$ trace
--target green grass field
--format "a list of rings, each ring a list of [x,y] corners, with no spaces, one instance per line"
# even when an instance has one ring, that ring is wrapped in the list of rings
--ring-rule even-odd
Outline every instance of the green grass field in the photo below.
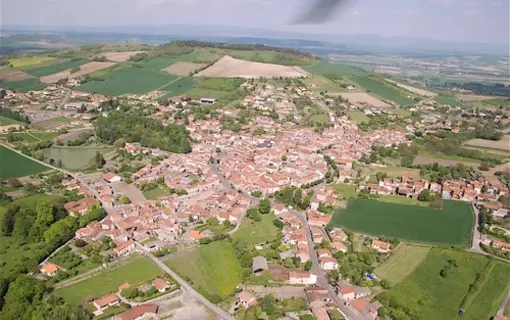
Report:
[[[371,176],[375,175],[379,172],[385,173],[391,178],[399,178],[403,175],[407,176],[407,177],[416,179],[420,178],[420,169],[416,169],[396,166],[389,166],[385,167],[375,167],[363,168],[363,175]]]
[[[350,66],[333,63],[326,61],[319,61],[305,68],[308,71],[314,75],[321,75],[334,74],[343,76],[347,77],[366,76],[367,72],[359,68],[350,67]]]
[[[3,83],[2,86],[10,90],[14,90],[25,93],[29,91],[34,90],[35,91],[44,89],[46,86],[45,84],[40,82],[37,79],[33,78],[29,78],[31,79],[28,79],[17,81]]]
[[[366,76],[362,77],[358,76],[353,79],[359,86],[367,90],[369,93],[384,99],[394,101],[399,104],[404,105],[413,105],[417,102],[411,99],[410,99],[399,89],[389,84],[379,82],[372,78]]]
[[[145,61],[141,64],[143,68],[149,69],[152,70],[159,71],[178,61],[177,58],[157,57],[156,58],[146,61]]]
[[[426,246],[419,246],[407,244],[401,244],[396,251],[391,254],[391,256],[375,269],[376,276],[389,280],[393,286],[404,279],[415,270],[418,266],[426,257],[431,248]]]
[[[493,261],[494,265],[491,272],[486,279],[487,281],[482,285],[477,294],[466,307],[466,313],[461,317],[457,317],[457,319],[467,319],[471,320],[488,319],[496,314],[504,295],[510,288],[510,265],[497,261]]]
[[[391,108],[393,109],[388,109],[387,111],[392,113],[396,115],[399,115],[405,117],[409,117],[413,114],[410,111],[402,108]]]
[[[193,283],[194,288],[208,298],[214,297],[224,299],[232,292],[242,279],[242,269],[234,251],[232,244],[226,241],[217,241],[204,246],[195,247],[194,249],[177,253],[167,260],[166,264],[180,275],[185,277],[189,277]]]
[[[89,297],[100,297],[109,293],[117,291],[119,286],[126,282],[133,286],[149,281],[156,277],[164,275],[164,273],[154,262],[147,258],[138,257],[132,262],[119,268],[106,270],[98,275],[72,285],[56,290],[55,293],[71,304],[78,305],[83,303]]]
[[[15,68],[25,67],[39,64],[56,60],[56,58],[44,56],[35,56],[33,57],[27,57],[11,59],[9,61],[10,64]]]
[[[255,222],[250,219],[245,219],[241,227],[237,232],[232,235],[234,240],[244,239],[249,243],[253,245],[260,244],[264,242],[271,242],[275,240],[279,229],[273,225],[273,221],[276,217],[272,214],[268,214],[266,215],[262,215],[262,220],[259,222]]]
[[[477,274],[482,271],[488,262],[488,258],[484,256],[466,252],[440,248],[434,248],[428,254],[425,260],[420,264],[416,270],[403,281],[392,288],[389,292],[391,299],[408,309],[413,310],[415,315],[421,319],[448,320],[454,319],[459,309],[460,304],[467,293],[470,285],[473,283]],[[455,260],[457,267],[452,267],[446,277],[440,276],[440,271],[448,265],[448,260]],[[489,319],[489,315],[485,313],[485,317],[480,317],[475,319]],[[483,309],[487,310],[488,306],[484,306]],[[483,297],[482,301],[485,301],[485,297]]]
[[[424,151],[420,151],[418,155],[421,156],[440,159],[448,160],[452,160],[461,162],[465,162],[472,163],[473,167],[474,166],[482,161],[478,160],[464,157],[453,155],[448,155],[439,153],[435,153]],[[440,160],[439,163],[441,163]]]
[[[351,110],[353,111],[348,111],[348,113],[347,114],[350,120],[358,122],[368,122],[369,120],[369,119],[363,112],[359,111]]]
[[[95,93],[114,96],[128,94],[143,94],[148,92],[165,86],[178,79],[177,76],[171,75],[158,71],[153,71],[136,67],[125,67],[116,69],[108,75],[105,81],[90,81],[79,86],[78,90],[90,93]]]
[[[16,153],[0,145],[0,177],[4,178],[13,177],[21,177],[30,175],[35,174],[41,172],[50,170],[49,168],[31,160]]]
[[[14,200],[13,203],[20,205],[20,206],[24,204],[34,208],[36,207],[38,203],[45,202],[49,202],[47,203],[53,204],[57,203],[60,199],[60,197],[43,193],[36,193],[38,194],[34,194],[20,198]]]
[[[418,206],[424,207],[428,207],[430,203],[424,202],[422,202],[415,199],[394,195],[380,195],[378,199],[379,201],[387,203]]]
[[[144,191],[143,194],[148,200],[156,200],[160,197],[169,195],[163,188],[159,187],[156,188],[148,191]]]
[[[468,203],[453,201],[445,201],[443,210],[438,210],[425,207],[387,203],[376,200],[350,199],[347,208],[335,214],[330,225],[366,234],[377,236],[383,236],[417,242],[437,244],[454,245],[462,247],[469,247],[471,243],[471,236],[473,221],[473,215]]]
[[[437,102],[441,104],[446,104],[454,106],[458,106],[462,107],[464,104],[456,99],[454,96],[445,96],[439,95],[434,98],[434,100]]]
[[[25,123],[23,123],[9,118],[3,117],[0,116],[0,126],[12,125],[13,124],[28,125]]]
[[[32,263],[38,263],[37,257],[42,250],[45,250],[44,246],[44,242],[38,243],[28,243],[21,245],[13,237],[0,237],[0,261],[4,262],[0,264],[0,274],[5,277],[14,276],[21,268],[29,266]],[[0,206],[0,213],[7,209],[1,206]]]
[[[339,196],[342,196],[347,199],[356,198],[357,196],[356,190],[354,185],[342,184],[344,183],[340,183],[332,186]]]
[[[77,59],[75,60],[70,60],[65,62],[52,64],[41,67],[36,67],[24,68],[25,72],[32,75],[36,77],[41,77],[52,74],[60,72],[68,69],[72,69],[81,65],[88,61],[84,59]]]
[[[159,99],[161,99],[170,98],[176,96],[183,95],[190,91],[194,86],[195,84],[193,78],[189,77],[183,77],[178,80],[162,88],[161,87],[161,91],[164,91],[168,93],[166,94]]]

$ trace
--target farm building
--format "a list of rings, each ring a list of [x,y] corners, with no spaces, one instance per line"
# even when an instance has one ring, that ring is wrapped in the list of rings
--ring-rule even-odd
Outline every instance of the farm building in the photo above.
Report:
[[[216,99],[208,98],[201,98],[200,101],[201,104],[214,104],[216,101]]]
[[[253,273],[257,275],[268,269],[268,265],[267,260],[265,257],[261,256],[258,256],[253,258],[253,263],[252,267]]]

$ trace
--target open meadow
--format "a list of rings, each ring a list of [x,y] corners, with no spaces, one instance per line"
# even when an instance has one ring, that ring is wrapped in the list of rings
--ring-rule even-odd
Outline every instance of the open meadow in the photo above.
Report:
[[[78,90],[83,92],[103,94],[113,96],[128,94],[143,94],[156,89],[165,90],[162,88],[179,79],[176,76],[157,71],[153,71],[141,68],[133,67],[124,67],[116,69],[108,75],[105,81],[90,81],[79,86]]]
[[[63,288],[55,290],[55,293],[71,304],[77,305],[85,303],[87,299],[100,297],[113,292],[117,292],[119,286],[127,281],[131,286],[135,286],[165,274],[154,262],[147,258],[141,257],[137,257],[133,261],[126,265],[113,269],[109,269],[99,272],[101,273],[90,278]]]
[[[232,237],[234,240],[238,240],[242,239],[247,241],[251,245],[255,245],[267,242],[271,242],[275,240],[279,230],[275,225],[274,227],[273,221],[276,217],[272,214],[266,214],[262,216],[262,220],[259,222],[252,221],[251,219],[245,219],[239,230],[235,233],[234,233]]]
[[[451,245],[466,247],[471,246],[471,237],[473,222],[473,214],[468,203],[456,201],[444,201],[444,208],[440,210],[413,205],[405,205],[375,200],[351,199],[346,209],[342,209],[333,216],[331,226],[345,228],[352,231],[375,236],[382,236],[415,242]]]
[[[364,122],[368,123],[370,119],[361,111],[353,110],[351,110],[347,112],[347,114],[349,118],[349,120],[359,122]]]
[[[428,164],[432,164],[437,163],[444,166],[454,166],[459,163],[476,168],[481,162],[478,160],[467,158],[463,158],[455,156],[449,156],[441,154],[427,154],[423,153],[415,157],[413,164],[415,165]]]
[[[168,260],[164,262],[182,277],[191,279],[194,288],[209,299],[218,301],[227,297],[236,287],[242,279],[242,269],[230,241],[222,240],[188,250],[179,252],[175,254]]]
[[[50,168],[46,167],[23,156],[0,145],[0,177],[5,178],[12,177],[16,177],[16,178],[35,174],[41,172],[50,170]]]
[[[37,264],[41,253],[46,251],[44,242],[38,243],[30,243],[20,244],[15,238],[2,236],[0,239],[0,262],[0,275],[7,277],[16,275],[19,271],[21,269],[29,267],[33,263]],[[0,215],[8,210],[0,205]]]
[[[397,250],[392,253],[391,256],[375,269],[375,274],[379,277],[383,279],[389,280],[391,284],[395,285],[404,279],[415,270],[420,263],[425,259],[431,247],[427,246],[421,246],[402,243]]]
[[[257,78],[264,77],[268,78],[277,77],[292,78],[301,77],[305,77],[309,75],[309,73],[303,69],[299,67],[284,66],[280,65],[248,61],[236,59],[229,56],[225,56],[210,67],[195,74],[195,77],[226,77],[230,78],[234,77],[247,78]]]
[[[483,272],[490,260],[485,256],[462,251],[443,248],[433,248],[427,255],[424,261],[403,281],[394,286],[388,293],[384,293],[378,296],[379,300],[384,295],[396,304],[403,306],[407,309],[408,317],[419,319],[451,320],[455,318],[468,291],[470,286],[474,282],[478,274]],[[493,304],[501,302],[492,300],[490,304],[479,305],[480,309],[476,311],[477,315],[484,315],[480,317],[469,317],[469,306],[466,313],[462,318],[475,319],[488,319],[492,316],[489,312]],[[489,284],[494,293],[481,298],[481,302],[485,302],[487,298],[501,296],[505,287]],[[507,275],[490,274],[490,278],[501,280],[508,279]],[[450,266],[444,277],[440,275],[441,271]],[[476,290],[480,292],[486,284]]]
[[[59,160],[61,160],[64,168],[77,170],[86,168],[90,166],[92,160],[97,152],[104,154],[112,150],[112,148],[96,147],[51,147],[53,148],[43,149],[42,151],[45,158],[45,161],[49,161],[50,159],[54,159],[55,163]]]

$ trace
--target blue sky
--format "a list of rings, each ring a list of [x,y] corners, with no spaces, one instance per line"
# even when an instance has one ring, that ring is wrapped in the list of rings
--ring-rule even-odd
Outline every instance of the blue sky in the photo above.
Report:
[[[510,0],[352,0],[329,22],[321,25],[295,26],[288,23],[300,10],[307,6],[313,0],[1,0],[1,24],[6,25],[72,26],[166,25],[174,24],[239,26],[309,33],[334,34],[376,34],[382,36],[394,36],[421,37],[452,41],[498,43],[503,44],[509,43],[510,15]]]

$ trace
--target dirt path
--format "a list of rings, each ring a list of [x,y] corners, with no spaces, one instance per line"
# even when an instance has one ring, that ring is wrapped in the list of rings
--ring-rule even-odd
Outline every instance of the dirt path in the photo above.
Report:
[[[174,80],[167,84],[166,84],[163,86],[156,89],[153,90],[160,90],[167,86],[168,86],[180,80],[182,77],[178,77],[178,78]]]

